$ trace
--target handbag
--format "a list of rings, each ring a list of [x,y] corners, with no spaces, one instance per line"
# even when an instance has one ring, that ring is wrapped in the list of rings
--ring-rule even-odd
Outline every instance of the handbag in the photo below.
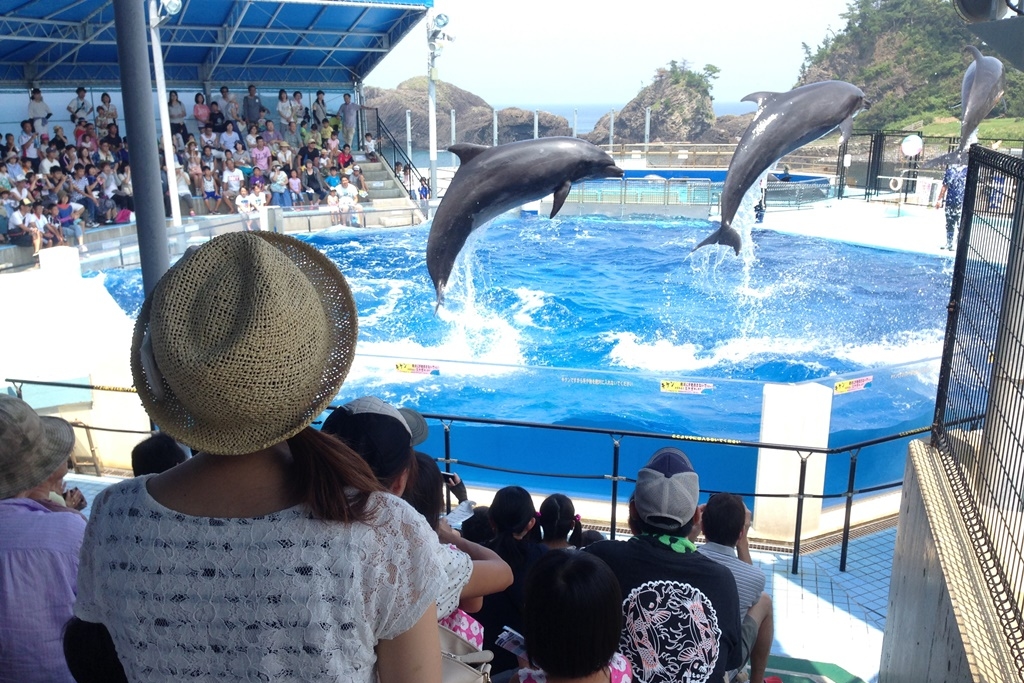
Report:
[[[494,654],[488,650],[479,650],[471,643],[459,635],[444,626],[438,625],[442,659],[442,683],[490,683],[490,664]]]

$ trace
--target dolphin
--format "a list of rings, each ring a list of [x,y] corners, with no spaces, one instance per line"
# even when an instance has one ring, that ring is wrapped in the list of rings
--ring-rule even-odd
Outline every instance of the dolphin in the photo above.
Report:
[[[829,133],[838,127],[842,133],[841,144],[851,136],[853,117],[861,110],[870,106],[861,90],[852,84],[840,81],[825,81],[805,85],[784,93],[758,92],[745,96],[742,101],[757,102],[758,110],[742,137],[730,162],[721,197],[721,223],[719,229],[696,246],[694,250],[709,244],[724,244],[732,247],[738,255],[741,247],[741,236],[731,225],[744,195],[761,174],[781,158],[804,145]]]
[[[623,173],[609,154],[589,142],[570,137],[550,137],[510,143],[493,147],[467,143],[453,145],[447,149],[459,157],[461,163],[434,216],[427,243],[427,268],[435,287],[438,307],[442,303],[444,290],[456,259],[471,232],[507,210],[553,193],[554,201],[550,217],[554,217],[563,205],[573,182],[587,178],[622,177]]]
[[[975,46],[969,45],[963,49],[972,56],[973,60],[964,73],[961,91],[961,100],[962,108],[960,140],[958,150],[929,160],[922,167],[928,168],[955,163],[964,163],[965,153],[972,141],[980,123],[995,107],[1002,98],[1005,87],[1005,78],[1003,64],[997,57],[984,56]]]

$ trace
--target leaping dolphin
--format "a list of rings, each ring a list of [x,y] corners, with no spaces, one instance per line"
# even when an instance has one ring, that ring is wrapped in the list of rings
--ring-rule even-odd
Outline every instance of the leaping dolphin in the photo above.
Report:
[[[928,168],[951,163],[963,163],[966,151],[972,141],[980,123],[995,107],[1001,99],[1005,88],[1005,76],[1002,62],[996,57],[984,56],[975,46],[969,45],[963,49],[972,56],[973,60],[964,73],[961,91],[961,102],[962,108],[959,150],[931,159],[922,166]]]
[[[427,243],[427,268],[435,287],[438,306],[442,303],[444,290],[458,254],[472,231],[509,209],[554,193],[554,200],[550,217],[554,217],[562,206],[574,181],[598,177],[621,177],[623,172],[609,155],[591,143],[571,137],[552,137],[515,142],[493,147],[466,143],[450,146],[449,151],[457,155],[461,163],[434,216]]]
[[[741,236],[732,226],[732,222],[745,194],[762,173],[784,156],[806,144],[829,133],[838,127],[842,133],[842,142],[850,138],[853,117],[861,110],[870,106],[861,90],[852,84],[839,81],[825,81],[802,86],[785,93],[758,92],[745,96],[742,101],[752,101],[758,103],[758,110],[739,143],[730,163],[721,197],[721,226],[693,250],[710,244],[723,244],[733,247],[738,255],[741,247]]]

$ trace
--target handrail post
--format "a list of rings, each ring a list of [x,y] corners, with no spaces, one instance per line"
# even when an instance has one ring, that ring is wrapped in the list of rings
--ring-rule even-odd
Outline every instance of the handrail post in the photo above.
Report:
[[[445,464],[445,472],[451,472],[451,422],[442,422],[444,429],[444,442]],[[446,495],[446,513],[451,513],[451,504],[450,495]]]
[[[803,508],[805,493],[805,489],[807,462],[810,453],[804,454],[798,451],[797,453],[801,459],[798,490],[798,498],[795,527],[793,549],[792,574],[799,574],[799,555],[802,524]]]
[[[856,470],[858,455],[860,449],[853,449],[850,455],[850,464],[848,484],[848,488],[846,494],[845,518],[844,522],[841,548],[840,571],[845,572],[846,570],[852,511],[852,505],[855,481]]]
[[[615,541],[617,522],[617,502],[619,475],[620,455],[620,448],[621,440],[613,437],[613,452],[611,501],[610,524],[610,539]]]

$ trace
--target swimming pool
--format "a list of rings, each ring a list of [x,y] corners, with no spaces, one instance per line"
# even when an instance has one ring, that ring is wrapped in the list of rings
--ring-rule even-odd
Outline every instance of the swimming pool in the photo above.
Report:
[[[370,393],[427,412],[751,440],[758,439],[763,383],[819,381],[830,386],[843,379],[860,379],[863,390],[834,396],[831,446],[841,445],[929,423],[933,405],[951,275],[948,259],[847,245],[840,242],[754,230],[754,258],[740,259],[713,249],[689,252],[712,229],[707,221],[640,217],[612,219],[595,216],[550,219],[506,214],[473,236],[459,260],[442,308],[434,315],[435,300],[423,258],[429,226],[381,230],[334,230],[304,237],[338,263],[354,289],[360,318],[358,359],[338,398],[342,401]],[[493,427],[455,425],[451,440],[458,458],[516,469],[584,473],[610,473],[611,439],[602,435],[580,436]],[[707,489],[753,490],[756,451],[686,444]],[[472,479],[483,484],[522,483],[531,488],[607,497],[608,483],[545,480],[474,471]],[[866,486],[901,479],[905,444],[863,457],[857,485]],[[124,309],[135,315],[142,301],[139,271],[108,271],[105,284]],[[622,472],[631,476],[653,450],[652,443],[628,438],[622,441]],[[825,491],[846,489],[846,459],[828,467]],[[426,452],[443,453],[442,436],[435,421]]]

